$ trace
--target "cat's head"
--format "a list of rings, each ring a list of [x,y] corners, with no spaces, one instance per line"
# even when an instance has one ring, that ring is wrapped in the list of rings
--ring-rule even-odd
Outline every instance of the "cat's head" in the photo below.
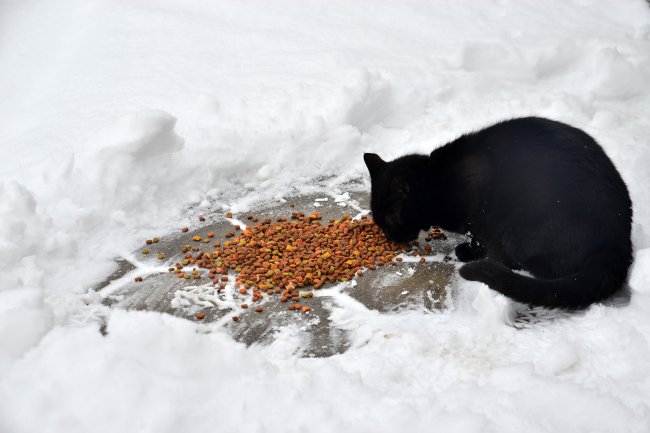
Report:
[[[423,182],[423,173],[429,160],[427,156],[421,155],[407,155],[390,162],[383,161],[378,155],[371,153],[366,153],[363,157],[371,176],[371,208],[374,220],[390,239],[397,242],[405,242],[415,240],[418,236],[420,230],[428,228],[422,206],[422,200],[427,196]]]

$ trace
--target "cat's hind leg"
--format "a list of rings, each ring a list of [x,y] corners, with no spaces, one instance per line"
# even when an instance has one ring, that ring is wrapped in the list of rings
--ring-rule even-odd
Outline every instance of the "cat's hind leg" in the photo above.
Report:
[[[464,262],[468,262],[480,259],[486,255],[486,251],[484,246],[478,242],[471,240],[473,241],[460,244],[455,248],[455,254],[459,261]]]

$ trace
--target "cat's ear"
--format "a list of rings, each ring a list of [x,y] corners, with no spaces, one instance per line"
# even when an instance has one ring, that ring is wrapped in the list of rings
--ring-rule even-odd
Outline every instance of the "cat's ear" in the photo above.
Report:
[[[371,153],[364,153],[364,160],[371,176],[371,177],[375,175],[381,171],[388,163],[383,160],[377,154]]]
[[[402,177],[396,176],[390,180],[391,189],[396,193],[403,198],[405,198],[409,195],[410,191],[410,187],[406,180]]]

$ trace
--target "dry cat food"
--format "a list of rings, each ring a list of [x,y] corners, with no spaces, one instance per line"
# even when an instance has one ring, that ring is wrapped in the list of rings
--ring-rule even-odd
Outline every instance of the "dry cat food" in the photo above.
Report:
[[[290,219],[277,217],[276,222],[266,218],[238,233],[229,232],[224,235],[227,239],[224,243],[216,242],[211,252],[193,250],[196,254],[189,253],[189,245],[183,247],[184,259],[182,265],[171,269],[186,278],[190,277],[182,266],[194,266],[193,277],[199,279],[196,268],[207,269],[211,280],[219,293],[223,288],[222,284],[229,281],[228,273],[233,270],[236,276],[235,285],[236,293],[254,303],[275,295],[279,301],[288,303],[288,309],[305,313],[310,311],[311,307],[299,304],[312,297],[314,293],[300,289],[320,289],[325,283],[344,282],[363,275],[363,269],[371,269],[392,263],[397,253],[406,252],[406,245],[390,242],[372,219],[364,216],[354,221],[348,214],[337,220],[331,220],[326,225],[321,222],[321,216],[317,211],[307,215],[300,212],[293,212]],[[428,237],[441,239],[442,232],[433,231]],[[250,214],[247,218],[251,223],[259,220]],[[262,307],[254,307],[255,312],[263,311]],[[225,215],[232,219],[232,212]],[[247,309],[248,305],[243,303],[242,308]],[[195,235],[194,240],[202,239]],[[430,246],[425,252],[430,253]]]
[[[200,268],[210,269],[210,279],[226,281],[229,268],[237,274],[236,285],[240,294],[251,295],[253,303],[273,294],[281,295],[280,300],[285,302],[301,296],[297,289],[310,286],[318,289],[328,282],[348,281],[363,268],[374,268],[391,262],[402,246],[389,242],[372,220],[365,217],[359,220],[353,220],[347,215],[326,225],[320,222],[321,216],[316,212],[307,216],[297,212],[292,215],[292,221],[281,218],[275,224],[268,218],[240,233],[236,238],[232,232],[226,234],[230,239],[222,243],[216,243],[213,252],[200,252],[185,259]]]
[[[201,279],[200,269],[206,269],[217,293],[221,292],[230,280],[228,274],[234,270],[236,298],[250,303],[242,303],[240,308],[247,310],[250,304],[272,297],[286,303],[288,310],[305,313],[311,310],[310,306],[303,304],[313,297],[312,289],[319,289],[326,283],[344,282],[363,275],[365,270],[403,261],[397,254],[406,253],[413,255],[430,254],[433,247],[425,245],[421,251],[418,241],[412,243],[413,249],[404,244],[399,244],[389,241],[371,218],[364,216],[356,220],[347,215],[324,224],[318,211],[307,215],[301,212],[292,212],[291,219],[278,218],[274,221],[270,218],[259,219],[251,215],[247,216],[248,221],[257,224],[242,228],[235,225],[236,232],[225,233],[225,242],[214,242],[210,251],[203,251],[197,246],[186,245],[182,247],[183,259],[168,269],[182,279]],[[447,238],[439,229],[435,228],[427,234],[426,241]],[[210,242],[216,233],[208,232],[204,238],[198,235],[192,236],[193,242]],[[250,306],[254,311],[260,313],[265,310],[260,306]],[[158,238],[154,238],[148,245],[158,242]],[[225,217],[233,218],[232,212],[228,212]],[[239,316],[232,316],[232,321],[238,321]],[[164,253],[159,253],[158,258],[164,259]],[[181,232],[188,232],[189,228],[183,227]],[[418,262],[425,263],[426,259],[422,258]],[[145,249],[144,254],[150,253]]]

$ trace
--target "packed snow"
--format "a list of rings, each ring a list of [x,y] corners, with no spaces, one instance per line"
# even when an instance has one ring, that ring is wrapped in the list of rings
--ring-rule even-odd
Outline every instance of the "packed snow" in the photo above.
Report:
[[[360,432],[649,432],[650,428],[650,6],[643,0],[338,1],[198,1],[4,0],[0,8],[0,312],[0,432],[174,432],[185,431],[302,432],[351,431]],[[347,181],[370,187],[361,155],[370,150],[388,159],[410,152],[428,152],[461,134],[501,119],[532,114],[550,117],[585,129],[603,145],[628,185],[634,205],[635,261],[630,273],[631,301],[625,306],[594,305],[583,313],[563,315],[519,329],[512,325],[513,303],[480,284],[460,281],[452,308],[444,312],[410,311],[382,315],[350,300],[334,307],[332,321],[349,332],[352,345],[346,353],[323,359],[302,359],[294,352],[300,333],[288,328],[274,344],[244,347],[221,329],[201,333],[194,323],[160,313],[110,310],[92,288],[115,268],[114,257],[128,256],[149,236],[178,230],[202,213],[246,210],[269,198],[317,191],[343,195]],[[102,321],[107,320],[107,335],[98,332]]]

